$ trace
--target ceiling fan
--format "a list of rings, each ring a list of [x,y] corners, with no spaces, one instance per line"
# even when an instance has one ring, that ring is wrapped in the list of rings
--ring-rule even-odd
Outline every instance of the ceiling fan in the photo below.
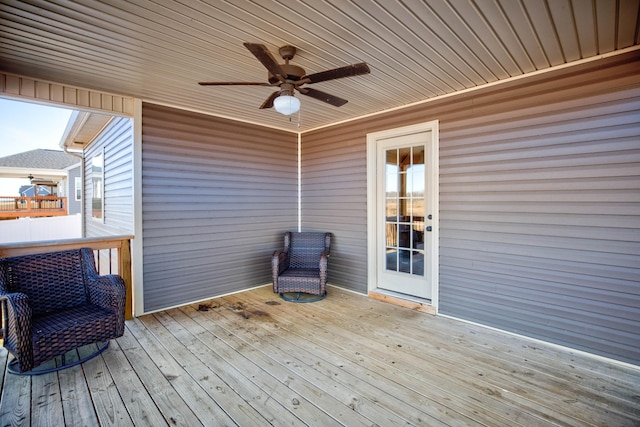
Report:
[[[57,183],[51,179],[35,177],[33,174],[29,173],[25,178],[29,179],[31,184],[34,185],[57,186]]]
[[[296,53],[296,47],[288,45],[279,48],[279,53],[284,60],[285,64],[279,64],[270,52],[264,45],[245,42],[244,46],[262,63],[269,72],[268,82],[198,82],[203,86],[247,85],[280,87],[280,89],[269,96],[259,108],[262,109],[275,107],[276,111],[289,116],[299,110],[300,104],[299,100],[293,96],[295,90],[302,94],[330,104],[339,107],[347,103],[347,100],[312,88],[302,87],[303,85],[317,83],[336,79],[361,75],[371,73],[367,63],[360,63],[337,68],[307,75],[303,68],[289,63]]]

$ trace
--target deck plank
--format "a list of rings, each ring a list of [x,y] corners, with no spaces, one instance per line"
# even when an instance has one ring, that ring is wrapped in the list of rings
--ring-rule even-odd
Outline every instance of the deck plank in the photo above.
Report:
[[[217,334],[213,331],[200,330],[201,342],[215,342],[216,344],[208,347],[209,351],[213,351],[222,359],[228,361],[233,368],[241,372],[251,380],[254,384],[267,393],[270,398],[274,399],[290,412],[295,413],[302,423],[309,425],[317,425],[330,426],[341,425],[320,408],[316,407],[312,401],[289,388],[288,380],[294,380],[285,376],[283,381],[282,375],[272,375],[271,366],[260,366],[246,357],[249,348],[243,348],[241,353],[223,339],[222,334]],[[174,315],[180,317],[184,322],[188,317],[183,314],[181,316],[178,312],[172,311]],[[202,337],[203,333],[208,337]],[[195,325],[190,326],[195,329]]]
[[[544,371],[549,370],[549,365],[556,367],[554,374],[573,382],[578,374],[585,373],[588,378],[596,378],[598,382],[612,382],[615,390],[624,383],[630,386],[640,383],[640,370],[630,372],[626,367],[615,363],[602,363],[602,359],[594,357],[586,357],[578,352],[542,343],[542,345],[533,340],[524,340],[520,337],[468,323],[461,323],[452,319],[447,319],[451,321],[439,323],[437,328],[429,332],[443,337],[455,333],[458,340],[465,340],[470,349],[483,349],[487,354],[494,355],[520,357],[519,363],[528,364],[539,368]],[[335,288],[331,289],[335,289],[336,305],[346,309],[356,302],[361,309],[359,313],[361,318],[372,315],[384,317],[398,323],[414,326],[418,323],[428,327],[429,316],[420,316],[410,310],[401,311],[389,304],[380,305],[371,300],[360,301],[360,296]],[[479,330],[484,335],[496,338],[483,341],[475,339]],[[573,365],[576,356],[581,363]],[[448,329],[448,324],[456,326]]]
[[[9,354],[7,350],[2,346],[0,349],[0,404],[1,402],[1,398],[3,391],[5,383],[4,379],[7,372],[6,370],[9,359]]]
[[[292,408],[296,411],[300,411],[305,403],[316,406],[317,410],[323,412],[342,425],[371,425],[373,421],[356,413],[346,404],[342,404],[336,397],[335,394],[322,392],[306,378],[298,374],[267,356],[256,347],[238,337],[236,333],[231,333],[213,322],[208,322],[206,316],[199,315],[194,317],[203,329],[221,338],[232,349],[239,352],[257,367],[266,371],[270,375],[281,381],[284,385],[290,389],[290,400],[297,399],[298,404],[292,404]],[[173,316],[183,322],[188,317],[186,313],[182,312]],[[321,423],[327,423],[322,419],[317,420]]]
[[[419,410],[426,412],[426,416],[436,419],[446,419],[451,425],[467,425],[486,422],[491,419],[491,425],[513,425],[517,419],[523,426],[539,423],[540,419],[501,401],[500,397],[489,389],[482,388],[478,390],[453,383],[450,370],[438,373],[429,362],[414,363],[411,368],[404,367],[402,358],[388,358],[386,353],[395,351],[390,344],[381,343],[382,351],[378,353],[366,350],[370,344],[365,337],[355,334],[346,335],[336,329],[345,329],[345,322],[334,312],[332,317],[326,318],[311,319],[278,325],[277,330],[285,331],[304,340],[312,341],[313,353],[325,354],[326,350],[337,354],[340,365],[344,365],[345,360],[351,362],[350,371],[354,371],[358,367],[362,367],[368,371],[367,378],[392,395],[401,397],[403,401],[411,403],[414,407],[414,411]],[[301,316],[307,307],[294,306],[289,303],[282,303],[283,315],[271,314],[286,323]],[[452,412],[457,415],[450,420]],[[325,330],[325,322],[330,326]],[[254,303],[261,303],[257,298]],[[466,396],[465,400],[459,396]]]
[[[394,396],[385,396],[384,406],[379,404],[380,393],[387,393],[377,389],[353,375],[349,376],[338,368],[324,368],[331,366],[321,355],[310,353],[305,348],[311,343],[300,339],[297,344],[293,344],[285,338],[270,332],[268,328],[257,328],[254,323],[244,327],[238,326],[238,314],[230,311],[220,310],[212,311],[207,317],[197,314],[193,307],[186,307],[181,310],[192,315],[204,327],[208,329],[214,328],[218,325],[226,330],[228,335],[231,331],[248,345],[260,350],[275,361],[286,367],[301,377],[305,378],[325,393],[341,399],[342,404],[383,425],[421,424],[426,420],[419,417],[420,410],[401,401]],[[429,425],[447,425],[434,419],[429,419]],[[389,406],[402,408],[394,410],[388,408]],[[344,360],[340,360],[339,364],[345,364]]]
[[[215,400],[220,407],[225,409],[230,418],[238,425],[261,425],[265,423],[265,419],[232,388],[221,378],[217,374],[215,365],[206,365],[194,355],[194,346],[198,347],[194,336],[177,322],[173,321],[167,314],[160,313],[153,316],[147,316],[141,319],[145,326],[155,334],[163,343],[170,354],[177,359],[202,390]],[[157,318],[164,319],[165,323]]]
[[[81,364],[57,372],[60,389],[66,426],[79,425],[84,426],[99,425],[97,416]],[[76,350],[65,354],[66,363],[72,363],[79,359]]]
[[[451,319],[400,307],[331,287],[327,299],[307,305],[281,301],[268,286],[126,321],[125,335],[115,340],[103,354],[79,366],[36,377],[17,376],[6,372],[8,353],[0,348],[0,425],[84,425],[201,426],[248,425],[303,426],[327,425],[434,426],[638,426],[640,418],[640,367],[634,367]],[[69,352],[66,361],[77,360],[78,352]],[[79,349],[81,356],[91,349]]]
[[[144,386],[127,360],[117,341],[113,340],[110,345],[110,351],[106,351],[102,353],[102,357],[107,368],[112,378],[113,384],[118,391],[123,402],[128,415],[135,425],[158,426],[165,424],[166,421],[153,401],[150,397],[148,393],[139,391],[144,390]]]
[[[160,370],[170,384],[198,417],[201,424],[208,425],[225,426],[236,425],[224,410],[211,397],[204,393],[197,383],[172,356],[153,333],[146,328],[140,319],[132,319],[128,324],[128,328],[146,351],[151,355],[151,360]]]
[[[10,374],[6,374],[5,379],[11,381],[6,381],[2,391],[2,395],[0,401],[0,420],[2,425],[23,425],[27,426],[31,425],[31,378],[27,376],[21,376]]]
[[[103,358],[98,356],[83,364],[84,373],[99,421],[101,426],[133,426],[133,422],[130,417],[120,394]],[[88,356],[98,350],[96,344],[78,349],[79,357],[83,358]]]
[[[267,422],[276,425],[298,425],[304,422],[275,399],[271,398],[270,394],[262,389],[256,384],[241,370],[237,369],[238,363],[220,356],[215,349],[219,344],[216,336],[203,334],[202,328],[190,328],[191,333],[201,341],[203,345],[194,345],[190,347],[194,354],[204,363],[213,368],[221,379],[246,400],[248,404],[255,408]],[[171,322],[169,317],[163,317],[163,323]]]
[[[621,384],[625,383],[630,386],[640,384],[640,370],[630,370],[621,364],[613,363],[603,363],[602,359],[595,357],[586,357],[582,354],[565,348],[548,345],[516,336],[469,323],[462,323],[452,319],[447,322],[438,323],[438,328],[433,329],[429,332],[439,336],[452,337],[452,332],[457,340],[465,340],[465,344],[470,348],[477,349],[483,349],[488,354],[501,356],[508,355],[520,357],[519,362],[539,367],[543,370],[547,370],[550,365],[557,368],[553,373],[574,382],[577,375],[584,373],[586,377],[592,378],[596,377],[598,381],[611,382],[616,391]],[[346,310],[354,304],[358,306],[359,319],[369,316],[381,316],[396,323],[413,326],[420,324],[428,328],[430,316],[421,316],[413,310],[399,310],[394,306],[389,304],[381,305],[370,299],[362,300],[358,294],[331,287],[336,305]],[[484,340],[476,339],[479,333],[488,338]],[[261,295],[265,294],[266,288],[261,288]],[[576,358],[580,363],[574,365]],[[448,325],[454,325],[451,329]]]
[[[627,370],[624,375],[619,375],[622,371],[620,365],[602,363],[592,364],[596,369],[586,369],[581,365],[589,359],[569,351],[561,351],[549,345],[539,344],[532,341],[480,327],[451,320],[442,323],[439,318],[437,329],[416,328],[410,337],[402,337],[409,341],[408,345],[421,346],[438,336],[444,338],[441,348],[447,345],[447,340],[454,344],[447,347],[446,361],[455,361],[462,366],[468,366],[470,361],[493,368],[493,372],[502,373],[497,380],[500,384],[511,384],[514,390],[532,400],[539,394],[541,404],[555,401],[559,405],[550,409],[559,413],[571,406],[570,411],[579,414],[602,414],[591,420],[584,418],[583,422],[601,423],[606,422],[627,422],[629,413],[640,419],[640,410],[637,404],[628,404],[636,398],[640,378],[640,373]],[[415,325],[415,320],[402,321],[397,314],[394,318],[398,326],[408,328]],[[484,345],[474,337],[480,333],[492,338]],[[460,344],[464,344],[465,352],[458,351]],[[602,409],[598,412],[594,411],[594,407]],[[610,365],[606,370],[602,365]],[[539,357],[541,353],[549,356]],[[366,314],[362,319],[367,320]],[[576,364],[577,359],[582,363]],[[319,310],[326,310],[319,306]]]
[[[505,364],[500,358],[500,353],[495,353],[493,358],[483,358],[469,349],[467,341],[451,339],[463,323],[415,312],[419,318],[435,321],[439,327],[417,328],[412,324],[405,327],[394,323],[394,328],[384,328],[385,337],[392,339],[393,345],[378,343],[372,338],[380,329],[381,324],[371,321],[349,322],[348,311],[337,310],[333,304],[323,311],[322,302],[311,309],[310,304],[283,305],[290,315],[305,316],[305,322],[298,322],[295,326],[303,336],[315,333],[314,337],[319,338],[326,336],[325,345],[340,341],[346,355],[367,352],[383,366],[392,366],[411,376],[423,366],[431,366],[431,370],[420,377],[439,377],[438,383],[460,388],[460,382],[467,391],[475,389],[490,395],[491,408],[500,400],[513,408],[526,408],[526,412],[538,418],[537,422],[543,421],[569,425],[583,423],[625,425],[632,425],[637,417],[637,403],[633,404],[633,393],[623,402],[600,396],[597,388],[588,393],[580,388],[583,379],[548,388],[548,376],[539,380],[531,380],[537,374],[529,370],[520,371],[518,363]],[[256,292],[241,295],[257,302],[274,298],[263,288]],[[493,331],[487,331],[499,342],[502,338],[511,336]],[[397,307],[385,307],[400,313],[408,309]],[[323,329],[333,321],[342,327]],[[593,406],[604,398],[602,406]],[[412,333],[401,332],[399,337],[395,335],[398,330]],[[417,341],[413,338],[417,335],[423,338]],[[519,346],[528,341],[520,339]],[[450,331],[441,331],[451,325]],[[440,337],[434,334],[434,330],[438,331]],[[622,410],[617,409],[621,402]]]
[[[31,378],[32,395],[31,412],[32,425],[37,426],[45,426],[56,427],[64,425],[64,415],[57,373],[53,372],[36,376]],[[50,368],[55,367],[55,360],[42,365],[43,367]]]
[[[174,426],[187,427],[194,427],[203,425],[188,404],[176,391],[171,385],[169,380],[152,361],[152,356],[145,351],[127,327],[125,334],[116,340],[137,379],[142,383],[142,388],[135,383],[129,393],[144,394],[142,398],[152,400],[167,424]],[[138,418],[133,420],[139,422]]]

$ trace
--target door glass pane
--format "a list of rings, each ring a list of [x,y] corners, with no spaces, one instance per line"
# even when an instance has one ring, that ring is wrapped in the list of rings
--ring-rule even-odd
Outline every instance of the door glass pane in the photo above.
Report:
[[[413,198],[411,202],[412,206],[411,209],[411,215],[414,221],[424,221],[425,213],[425,203],[424,198]]]
[[[410,165],[411,163],[411,147],[405,147],[407,148],[402,148],[398,149],[398,166],[399,164],[401,170],[406,170],[406,167]]]
[[[398,246],[401,248],[411,248],[411,223],[400,223],[398,227]]]
[[[410,177],[408,181],[410,185],[408,189],[409,194],[413,197],[424,197],[424,192],[425,174],[424,165],[412,165],[409,171]]]
[[[387,222],[386,225],[386,234],[385,236],[386,246],[390,248],[395,248],[397,245],[397,224],[394,222]]]
[[[425,192],[425,183],[424,146],[414,146],[395,149],[387,149],[385,157],[385,217],[386,270],[424,276],[424,250]]]
[[[420,250],[424,249],[424,230],[423,226],[418,223],[414,223],[413,229],[412,240],[412,248]]]
[[[386,164],[388,165],[397,166],[398,164],[398,160],[397,162],[398,157],[397,150],[395,149],[389,149],[391,150],[386,150]]]
[[[387,248],[386,255],[386,270],[395,271],[397,271],[397,250],[394,248]]]
[[[385,267],[387,271],[397,271],[398,267],[397,258],[398,232],[398,215],[399,203],[398,198],[401,185],[398,162],[398,149],[386,149],[385,160],[385,235],[386,254]]]
[[[398,215],[400,216],[399,220],[402,221],[408,221],[408,217],[410,216],[411,202],[410,198],[402,197],[398,199]]]
[[[387,198],[385,202],[385,209],[387,220],[391,220],[392,219],[388,217],[393,217],[393,218],[397,217],[398,213],[397,208],[397,199],[395,198]]]
[[[413,256],[412,265],[413,271],[411,272],[415,275],[424,276],[424,252],[420,251],[421,252],[415,251],[414,251],[412,255]]]
[[[399,267],[398,271],[405,273],[411,273],[411,251],[407,250],[400,250],[398,255],[399,261]]]
[[[424,165],[424,146],[416,146],[414,147],[413,148],[413,164],[417,165],[419,164]]]

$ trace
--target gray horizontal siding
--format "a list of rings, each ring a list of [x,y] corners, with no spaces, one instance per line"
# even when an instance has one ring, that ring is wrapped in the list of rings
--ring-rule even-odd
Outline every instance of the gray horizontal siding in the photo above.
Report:
[[[296,228],[297,221],[297,138],[294,134],[145,103],[143,107],[143,143],[142,147],[143,203],[144,311],[150,311],[203,299],[271,282],[270,254],[282,246],[282,232]]]
[[[309,227],[338,230],[336,240],[349,251],[344,262],[332,257],[332,265],[340,268],[334,277],[341,285],[364,292],[366,288],[366,199],[366,172],[364,162],[367,133],[437,119],[440,124],[440,312],[449,315],[640,365],[640,150],[640,99],[639,54],[634,53],[594,64],[587,64],[413,107],[303,135],[303,223]],[[362,163],[352,156],[362,156]]]
[[[567,342],[576,347],[631,361],[640,361],[638,329],[640,322],[640,88],[629,89],[546,105],[542,114],[539,107],[524,108],[504,121],[474,122],[472,127],[465,123],[449,126],[441,139],[441,276],[441,311],[555,342]]]
[[[128,118],[115,117],[85,151],[85,191],[83,195],[85,205],[85,232],[87,237],[111,235],[124,235],[133,234],[133,136],[132,120]],[[104,148],[104,221],[95,220],[91,216],[92,183],[91,178],[91,158],[103,152]]]
[[[366,193],[367,189],[366,174],[366,147],[361,142],[361,135],[348,132],[342,132],[342,128],[332,128],[327,131],[303,135],[301,149],[302,167],[301,191],[302,228],[306,231],[325,231],[333,233],[332,254],[329,262],[328,282],[355,291],[366,292],[367,275],[366,242]]]
[[[80,166],[74,167],[68,170],[67,185],[67,194],[68,214],[71,215],[80,214],[82,211],[82,194],[80,200],[76,200],[76,187],[75,178],[81,178],[82,174],[82,165],[79,159]]]

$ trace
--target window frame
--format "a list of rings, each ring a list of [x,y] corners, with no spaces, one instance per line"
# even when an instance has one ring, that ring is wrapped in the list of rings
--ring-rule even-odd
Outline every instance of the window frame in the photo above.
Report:
[[[105,159],[105,151],[103,147],[99,152],[99,153],[93,156],[91,160],[91,219],[104,223],[104,200],[105,202],[104,193],[105,187],[104,183]],[[99,209],[97,209],[97,204],[99,200]],[[100,197],[95,197],[98,192]]]

